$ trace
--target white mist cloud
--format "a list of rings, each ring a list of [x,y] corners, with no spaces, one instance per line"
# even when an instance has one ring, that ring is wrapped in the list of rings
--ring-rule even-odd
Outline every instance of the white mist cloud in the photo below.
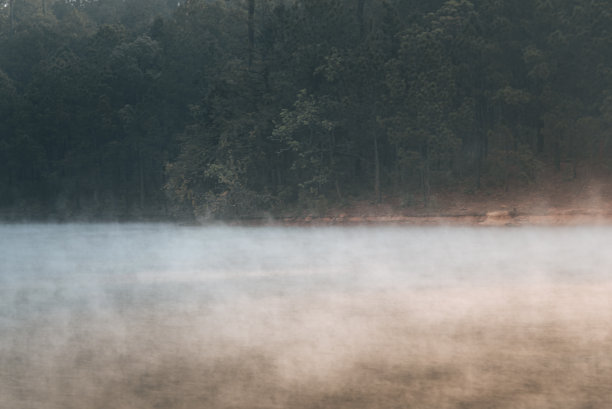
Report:
[[[194,408],[435,407],[440,408],[485,407],[601,407],[612,395],[606,387],[612,379],[611,304],[612,254],[607,250],[612,228],[378,228],[182,227],[160,224],[22,225],[0,225],[0,408]]]

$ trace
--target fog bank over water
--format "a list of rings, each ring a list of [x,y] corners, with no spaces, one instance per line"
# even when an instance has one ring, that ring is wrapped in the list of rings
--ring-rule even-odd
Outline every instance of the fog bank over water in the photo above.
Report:
[[[274,227],[185,227],[161,224],[125,224],[45,225],[16,224],[0,226],[0,407],[14,408],[457,408],[606,408],[612,405],[612,260],[610,228],[439,228],[359,227],[298,228]]]

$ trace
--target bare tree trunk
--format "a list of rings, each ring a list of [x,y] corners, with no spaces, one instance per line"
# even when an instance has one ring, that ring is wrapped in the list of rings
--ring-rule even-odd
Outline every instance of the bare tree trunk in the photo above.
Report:
[[[553,149],[554,165],[556,170],[559,171],[561,170],[561,154],[560,150],[561,150],[559,141],[557,140],[556,139],[553,145]]]
[[[14,0],[9,0],[9,11],[10,29],[11,34],[14,30]]]
[[[483,103],[479,104],[478,117],[478,122],[480,129],[477,134],[477,143],[476,174],[476,189],[478,190],[481,188],[482,170],[483,163],[485,155],[485,140],[486,134],[484,130],[485,126],[485,108]],[[481,90],[483,87],[481,79]]]
[[[429,160],[427,157],[425,160],[423,178],[423,193],[425,206],[428,207],[430,203],[431,190],[430,185],[430,165]]]
[[[504,164],[505,162],[504,169],[504,191],[507,192],[509,191],[509,176],[510,160],[509,155],[510,157],[510,150],[507,146],[506,148],[504,158]]]
[[[42,9],[43,15],[46,15],[46,0],[42,0]]]
[[[478,191],[481,187],[482,166],[482,155],[480,146],[479,145],[477,157],[476,179],[476,188]]]
[[[140,208],[142,212],[144,208],[145,195],[144,188],[145,190],[144,179],[144,172],[143,157],[141,148],[139,147],[138,153],[139,179],[139,190]]]
[[[363,39],[365,33],[364,16],[363,18],[364,10],[365,0],[358,0],[357,13],[357,19],[359,26],[359,34],[361,39]]]
[[[93,195],[95,211],[100,210],[99,195],[101,175],[102,174],[101,169],[101,159],[99,154],[96,154],[94,158],[94,165],[95,163],[94,172],[94,188]],[[100,152],[99,147],[98,139],[97,134],[94,138],[94,152]]]
[[[424,203],[425,207],[429,207],[431,193],[430,184],[430,170],[429,147],[428,142],[425,147],[424,154],[424,158],[422,170],[422,190]]]
[[[342,198],[342,196],[339,182],[334,159],[335,155],[335,134],[333,131],[331,134],[331,146],[329,150],[329,159],[330,167],[333,173],[335,190],[336,190],[337,197],[340,201]]]
[[[253,57],[254,47],[254,20],[255,0],[248,0],[248,68],[251,69]]]
[[[381,199],[380,182],[380,165],[378,145],[378,140],[376,131],[374,131],[374,150],[375,172],[375,182],[374,186],[376,201],[377,204],[381,203]]]
[[[574,137],[570,135],[570,140],[569,151],[571,152],[572,174],[572,179],[576,179],[577,175],[578,157],[577,147],[576,146]]]

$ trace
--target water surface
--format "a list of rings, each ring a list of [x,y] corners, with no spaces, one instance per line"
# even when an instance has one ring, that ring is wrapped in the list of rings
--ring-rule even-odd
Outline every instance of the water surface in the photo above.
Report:
[[[21,408],[419,408],[603,408],[612,403],[612,338],[610,297],[612,270],[612,229],[592,227],[518,228],[463,228],[337,227],[315,228],[252,227],[187,227],[164,224],[0,225],[0,407]]]

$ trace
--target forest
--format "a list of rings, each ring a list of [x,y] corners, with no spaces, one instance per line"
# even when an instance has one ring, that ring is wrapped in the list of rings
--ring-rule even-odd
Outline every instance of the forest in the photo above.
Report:
[[[190,218],[233,219],[299,208],[322,212],[329,207],[364,199],[376,204],[388,197],[406,197],[406,206],[427,206],[435,193],[460,186],[468,192],[533,183],[544,166],[576,177],[585,165],[611,172],[612,163],[612,2],[604,0],[153,0],[0,0],[0,211],[1,217],[123,219],[146,218]]]

